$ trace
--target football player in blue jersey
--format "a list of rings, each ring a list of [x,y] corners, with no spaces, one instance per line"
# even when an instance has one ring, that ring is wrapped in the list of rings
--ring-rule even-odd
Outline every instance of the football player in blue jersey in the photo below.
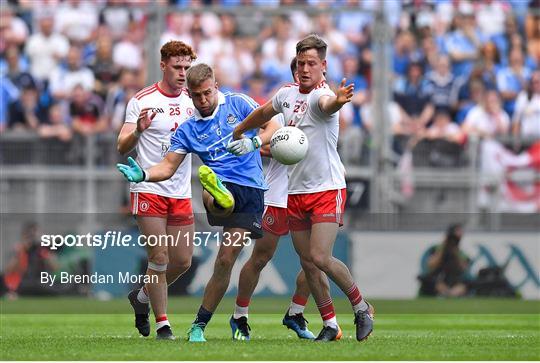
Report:
[[[248,96],[238,93],[221,93],[218,89],[212,68],[202,63],[189,68],[186,74],[187,86],[195,108],[193,116],[178,127],[171,139],[171,145],[164,159],[158,164],[146,170],[142,169],[133,159],[129,158],[129,165],[120,164],[116,166],[128,181],[135,182],[149,181],[156,182],[170,178],[183,161],[187,153],[196,153],[204,164],[199,170],[199,177],[204,190],[203,199],[209,224],[215,226],[223,226],[223,235],[213,273],[205,289],[203,300],[193,324],[188,333],[188,341],[205,342],[204,330],[225,293],[229,284],[232,268],[243,246],[249,243],[250,239],[262,238],[262,217],[264,206],[264,192],[267,188],[264,178],[260,153],[250,152],[240,157],[235,156],[227,151],[227,145],[231,140],[233,129],[259,105]],[[281,126],[274,121],[269,121],[265,126],[264,131],[257,135],[257,130],[252,130],[245,134],[244,147],[253,150],[269,142],[273,132]]]

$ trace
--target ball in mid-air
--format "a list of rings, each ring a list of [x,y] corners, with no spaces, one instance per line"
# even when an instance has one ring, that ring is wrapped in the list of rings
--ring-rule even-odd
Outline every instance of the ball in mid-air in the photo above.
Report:
[[[303,131],[295,127],[287,126],[279,129],[274,133],[271,139],[270,146],[272,157],[282,164],[287,165],[292,165],[297,163],[305,157],[308,150],[309,144],[308,140]]]

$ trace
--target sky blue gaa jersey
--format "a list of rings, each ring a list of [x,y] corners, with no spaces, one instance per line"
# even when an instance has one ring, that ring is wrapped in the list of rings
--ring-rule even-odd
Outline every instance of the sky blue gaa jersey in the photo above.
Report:
[[[169,151],[182,154],[191,153],[197,154],[205,165],[210,167],[223,181],[261,189],[267,189],[264,179],[261,157],[259,152],[254,152],[238,157],[228,152],[225,148],[231,139],[234,128],[259,106],[255,101],[246,95],[238,93],[218,93],[218,105],[212,115],[203,118],[195,108],[193,116],[179,126],[171,138],[171,145]],[[250,130],[244,135],[251,138],[257,135],[257,130]]]

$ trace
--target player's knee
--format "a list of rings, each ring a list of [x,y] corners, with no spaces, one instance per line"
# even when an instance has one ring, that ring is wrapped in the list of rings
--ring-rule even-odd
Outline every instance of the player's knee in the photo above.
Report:
[[[231,253],[223,253],[225,254],[220,254],[216,259],[215,268],[217,271],[224,272],[232,270],[232,268],[236,259],[236,257]]]
[[[180,260],[169,263],[169,267],[172,264],[175,269],[176,270],[181,274],[185,273],[191,266],[191,261],[192,261],[191,257],[184,257],[186,258],[181,258]]]
[[[305,274],[314,275],[312,274],[318,273],[318,269],[316,265],[314,264],[312,259],[310,258],[301,258],[301,264],[303,271],[304,269]]]
[[[330,256],[326,256],[322,254],[317,254],[313,256],[312,255],[313,264],[319,269],[325,272],[329,270],[331,262],[331,260]]]
[[[253,258],[253,264],[256,270],[261,271],[267,264],[271,259],[273,255],[272,253],[267,252],[263,252],[258,254]]]

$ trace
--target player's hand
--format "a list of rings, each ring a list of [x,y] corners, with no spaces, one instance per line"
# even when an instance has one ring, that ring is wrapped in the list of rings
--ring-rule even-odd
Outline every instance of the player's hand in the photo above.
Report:
[[[151,112],[152,108],[145,108],[143,109],[142,109],[137,120],[137,130],[140,134],[141,133],[147,129],[150,125],[157,113],[155,112]]]
[[[122,173],[126,180],[137,183],[144,181],[146,177],[146,175],[144,171],[141,167],[132,157],[128,157],[128,165],[122,164],[117,164],[117,169]]]
[[[344,104],[350,102],[352,99],[354,92],[354,83],[352,83],[346,86],[346,78],[343,78],[339,87],[336,91],[337,102],[340,104]]]
[[[247,154],[256,150],[260,148],[262,144],[261,138],[258,135],[250,139],[248,138],[244,138],[237,140],[230,140],[227,146],[227,150],[231,153],[237,156],[241,156]]]

